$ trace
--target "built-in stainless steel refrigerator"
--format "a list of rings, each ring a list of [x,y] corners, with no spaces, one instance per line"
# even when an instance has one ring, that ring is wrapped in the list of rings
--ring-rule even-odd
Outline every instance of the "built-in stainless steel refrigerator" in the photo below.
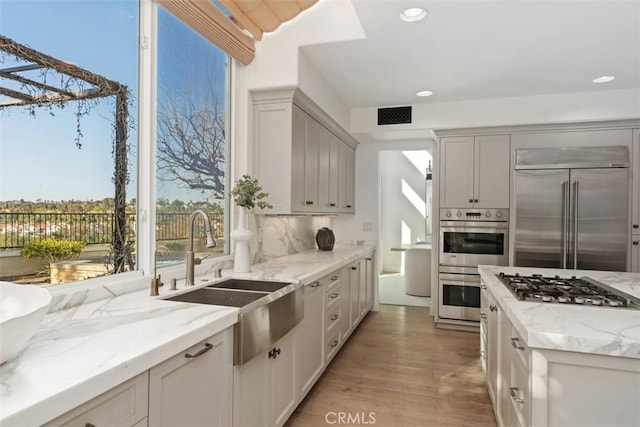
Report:
[[[550,268],[589,269],[612,271],[627,271],[629,189],[629,152],[627,147],[590,147],[586,148],[553,148],[516,150],[515,167],[516,215],[515,246],[515,265]]]

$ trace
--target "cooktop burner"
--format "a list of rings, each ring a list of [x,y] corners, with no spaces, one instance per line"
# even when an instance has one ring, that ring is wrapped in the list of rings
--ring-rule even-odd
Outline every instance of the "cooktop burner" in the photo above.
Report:
[[[588,277],[577,278],[573,276],[569,278],[563,278],[559,276],[545,277],[539,274],[534,274],[530,276],[512,275],[501,273],[496,275],[519,300],[526,301],[597,306],[623,308],[640,309],[640,299],[619,291]]]

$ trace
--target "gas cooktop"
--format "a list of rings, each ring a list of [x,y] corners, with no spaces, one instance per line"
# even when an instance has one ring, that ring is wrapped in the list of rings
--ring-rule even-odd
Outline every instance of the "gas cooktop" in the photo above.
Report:
[[[634,297],[618,290],[612,288],[589,277],[578,278],[574,276],[567,278],[561,278],[560,276],[548,277],[538,274],[534,274],[530,276],[512,275],[501,273],[496,275],[509,290],[520,300],[525,301],[596,306],[605,307],[640,309],[640,299]]]

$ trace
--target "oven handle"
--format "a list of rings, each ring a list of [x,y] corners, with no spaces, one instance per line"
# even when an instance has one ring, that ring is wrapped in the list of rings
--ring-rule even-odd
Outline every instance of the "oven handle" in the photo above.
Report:
[[[446,282],[451,284],[469,286],[480,287],[481,281],[480,276],[450,273],[439,273],[439,282]]]
[[[454,231],[470,229],[494,229],[499,230],[508,229],[508,222],[480,222],[458,221],[440,221],[440,228]]]

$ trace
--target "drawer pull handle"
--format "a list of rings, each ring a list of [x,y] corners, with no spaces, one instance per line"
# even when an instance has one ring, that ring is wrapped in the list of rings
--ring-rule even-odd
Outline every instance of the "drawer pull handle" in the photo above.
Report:
[[[272,358],[276,360],[277,356],[281,354],[281,349],[279,348],[274,348],[268,352],[268,358]]]
[[[93,424],[91,423],[86,423],[85,426],[86,427],[97,427]]]
[[[205,343],[205,347],[194,354],[193,355],[188,353],[186,354],[185,355],[186,358],[196,358],[207,352],[213,348],[213,344],[207,343]]]
[[[498,311],[498,307],[497,306],[492,304],[492,305],[489,306],[490,311],[492,312],[496,312]]]
[[[332,276],[331,279],[331,281],[335,281],[339,279],[339,276]]]
[[[331,316],[330,319],[331,320],[333,321],[338,319],[339,317],[339,315],[337,314],[335,314]]]
[[[331,348],[335,348],[338,344],[338,340],[333,340],[330,345]]]
[[[352,265],[351,270],[357,270],[357,266],[353,266]]]
[[[523,346],[521,346],[517,343],[519,343],[519,338],[512,338],[510,339],[512,347],[518,350],[523,350],[526,348]]]
[[[333,293],[329,296],[333,299],[338,298],[339,296],[339,294],[337,293]]]
[[[480,288],[486,290],[487,288],[487,286],[483,284],[481,284]]]
[[[352,205],[346,205],[347,208],[352,208]]]
[[[510,394],[512,399],[516,402],[522,404],[524,403],[524,400],[519,397],[518,396],[519,388],[517,387],[511,387],[510,390]]]
[[[311,284],[310,287],[315,288],[321,285],[320,284],[319,282],[315,282]]]
[[[480,318],[483,319],[487,319],[487,317],[486,313],[480,313]]]

